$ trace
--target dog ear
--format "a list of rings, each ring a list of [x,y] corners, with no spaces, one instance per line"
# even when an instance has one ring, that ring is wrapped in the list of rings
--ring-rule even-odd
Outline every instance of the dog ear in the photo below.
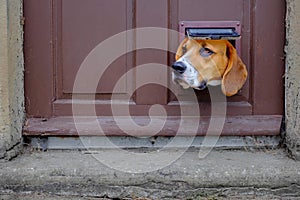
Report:
[[[175,59],[177,60],[185,54],[186,49],[185,45],[188,40],[187,36],[181,43],[178,48],[176,54]]]
[[[227,42],[227,55],[229,59],[228,64],[223,76],[222,83],[222,92],[227,96],[232,96],[234,95],[241,89],[245,82],[247,77],[247,70],[245,65],[242,61],[238,56],[236,50],[233,46],[228,40]]]

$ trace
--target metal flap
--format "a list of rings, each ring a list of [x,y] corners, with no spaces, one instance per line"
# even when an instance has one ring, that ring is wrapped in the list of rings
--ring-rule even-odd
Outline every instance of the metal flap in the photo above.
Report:
[[[236,32],[234,28],[186,28],[186,32],[187,36],[193,39],[205,39],[218,40],[222,39],[231,40],[236,40],[240,38],[240,35]]]

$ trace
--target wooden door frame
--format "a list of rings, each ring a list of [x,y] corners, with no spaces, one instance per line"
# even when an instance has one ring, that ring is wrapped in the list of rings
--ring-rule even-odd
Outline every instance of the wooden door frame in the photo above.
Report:
[[[280,9],[283,3],[279,1],[274,2],[273,0],[259,1],[253,0],[246,3],[252,4],[251,8],[255,5],[257,9],[248,11],[252,21],[251,26],[253,35],[251,37],[251,48],[251,52],[246,53],[253,56],[248,62],[251,64],[251,71],[249,83],[251,109],[246,101],[238,104],[229,103],[228,106],[233,106],[236,110],[232,109],[227,119],[232,122],[237,116],[229,116],[238,113],[252,128],[254,122],[258,123],[264,121],[263,125],[264,129],[257,130],[250,133],[240,128],[239,133],[232,130],[232,135],[256,134],[269,133],[277,136],[280,132],[280,125],[283,112],[283,85],[284,59],[280,60],[284,56],[283,52],[284,46],[284,17],[285,11]],[[56,30],[53,26],[55,19],[55,0],[47,1],[35,1],[31,3],[25,3],[24,5],[27,22],[25,28],[25,80],[26,108],[31,126],[25,127],[24,134],[33,134],[37,133],[37,126],[42,127],[40,119],[34,118],[49,118],[48,122],[42,123],[46,126],[54,126],[51,122],[51,118],[55,117],[55,107],[52,106],[55,99],[54,81],[55,73],[54,69],[56,56],[55,47],[56,38],[55,34]],[[142,1],[134,1],[137,11],[135,17],[140,17],[140,21],[136,20],[136,27],[145,26],[173,27],[178,26],[171,21],[157,21],[157,23],[147,22],[145,13],[141,11],[145,2],[154,7],[158,4],[154,1],[140,0]],[[164,6],[159,8],[162,15],[171,14],[171,18],[176,17],[176,12],[171,12],[171,0],[163,0]],[[141,99],[137,99],[138,102],[149,104],[155,100],[149,100],[148,96],[140,95]],[[58,134],[67,134],[59,130],[55,132],[48,132],[44,129],[38,129],[40,135],[47,133]],[[166,55],[163,55],[156,60],[167,64],[171,59]],[[144,109],[141,113],[145,113],[150,105],[141,105],[140,111]],[[266,37],[261,37],[264,33],[268,33],[270,30],[275,30],[276,34],[271,34]],[[172,104],[165,107],[171,111],[179,105]],[[137,56],[136,64],[140,64],[143,54]],[[167,103],[167,97],[163,97],[160,102]],[[276,9],[269,10],[270,2]],[[104,117],[98,120],[109,121],[108,117]],[[205,127],[197,133],[203,135]],[[175,6],[177,1],[172,1],[172,5]],[[267,66],[278,66],[278,68],[272,68]],[[115,134],[125,135],[116,131]],[[108,109],[105,107],[98,106],[102,109]],[[251,31],[244,33],[248,35]],[[66,116],[70,111],[66,111]],[[278,42],[278,38],[283,38],[279,41]],[[162,91],[167,94],[163,88]],[[206,103],[201,106],[205,107]],[[35,18],[36,14],[39,18]]]

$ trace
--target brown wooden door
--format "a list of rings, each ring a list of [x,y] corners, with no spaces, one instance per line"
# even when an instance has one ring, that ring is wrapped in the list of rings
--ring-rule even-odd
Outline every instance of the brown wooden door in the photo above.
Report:
[[[180,106],[177,101],[178,96],[188,96],[187,91],[173,85],[170,79],[170,68],[149,70],[149,73],[140,75],[137,70],[132,70],[137,66],[149,63],[158,63],[168,66],[174,61],[174,53],[155,49],[143,49],[129,52],[117,58],[109,67],[101,78],[95,91],[83,90],[76,94],[73,93],[74,80],[81,64],[93,48],[100,43],[110,37],[123,31],[144,27],[156,27],[167,28],[178,31],[180,21],[239,21],[241,28],[241,48],[239,54],[249,70],[249,77],[245,85],[238,95],[227,99],[227,118],[222,135],[255,135],[259,134],[276,135],[279,131],[283,109],[284,37],[284,27],[285,5],[284,1],[278,0],[267,0],[263,1],[251,0],[214,0],[208,1],[200,0],[56,0],[24,0],[25,26],[25,76],[26,110],[30,125],[24,129],[24,134],[32,135],[45,133],[51,135],[76,135],[76,131],[69,127],[64,127],[72,115],[72,97],[76,96],[82,100],[73,102],[82,107],[82,115],[90,115],[89,110],[84,108],[90,105],[87,97],[95,95],[95,104],[97,116],[106,123],[111,122],[111,103],[121,108],[129,106],[130,112],[138,122],[147,124],[147,117],[150,107],[154,104],[159,104],[163,106],[171,120],[159,134],[164,135],[175,135],[178,124],[176,116],[180,116]],[[203,123],[198,130],[199,135],[205,134],[210,114],[210,101],[208,90],[204,91],[195,91],[198,98],[198,104],[190,104],[187,97],[185,106],[193,111],[194,106],[199,106]],[[148,76],[155,77],[168,85],[172,91],[156,84],[150,84],[134,90],[140,76]],[[178,38],[173,38],[169,35],[163,35],[166,48],[179,45]],[[129,34],[122,45],[128,46],[135,45],[137,38]],[[119,135],[125,135],[116,127],[108,126],[106,134]],[[118,90],[113,90],[116,82],[126,73],[126,76]],[[92,73],[85,83],[100,78]],[[100,63],[96,63],[99,69],[103,68]],[[156,115],[162,114],[158,108]],[[115,101],[110,101],[113,94]],[[48,118],[42,122],[40,118]]]

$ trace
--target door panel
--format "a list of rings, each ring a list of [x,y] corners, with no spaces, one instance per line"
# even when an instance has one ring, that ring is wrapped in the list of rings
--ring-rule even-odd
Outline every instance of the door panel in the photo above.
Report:
[[[224,1],[216,0],[212,0],[208,1],[204,0],[178,0],[178,17],[180,21],[232,21],[241,20],[243,17],[244,0],[228,0]]]
[[[53,77],[54,73],[53,60],[53,53],[52,48],[53,46],[51,30],[51,22],[52,2],[50,1],[25,0],[24,5],[25,25],[24,30],[25,34],[24,47],[25,76],[26,110],[28,116],[41,117],[52,117],[52,107],[53,99],[55,94],[54,89],[54,82]]]
[[[277,1],[267,0],[265,1],[255,1],[256,5],[256,11],[253,17],[253,21],[255,28],[252,33],[253,35],[253,66],[252,75],[253,83],[252,81],[253,92],[252,90],[254,110],[253,114],[257,115],[272,114],[282,114],[284,109],[283,103],[284,95],[283,96],[284,88],[284,81],[285,57],[284,53],[285,39],[285,1]]]
[[[58,7],[61,17],[57,22],[62,30],[57,33],[62,38],[58,45],[61,49],[61,54],[59,56],[61,65],[58,66],[58,78],[59,84],[62,84],[62,90],[58,92],[71,94],[72,92],[75,78],[80,65],[87,56],[89,52],[104,40],[114,35],[127,30],[127,13],[131,13],[127,9],[127,1],[121,0],[88,0],[83,2],[82,0],[64,0],[56,2],[61,3]],[[122,56],[111,65],[106,73],[102,78],[97,89],[96,93],[112,93],[112,91],[114,84],[127,70],[126,56]],[[117,93],[126,93],[126,81],[120,85],[125,86],[118,89]],[[97,63],[100,68],[106,66],[101,66],[101,63]],[[96,79],[99,77],[88,77],[91,79]],[[110,11],[112,7],[114,7],[114,12]],[[109,49],[106,51],[111,51],[114,49]],[[85,91],[85,93],[89,93],[91,91]]]
[[[56,79],[56,95],[53,102],[53,116],[72,115],[72,99],[74,82],[78,71],[82,63],[87,57],[91,51],[104,41],[117,34],[133,28],[133,0],[88,0],[83,2],[82,0],[53,0],[53,21],[55,29],[54,34],[57,38],[54,49],[57,58],[53,60],[56,64],[55,69],[57,74]],[[135,79],[132,72],[127,73],[133,66],[133,56],[131,52],[121,55],[108,66],[105,66],[97,60],[89,60],[90,64],[97,67],[93,69],[102,71],[105,70],[101,78],[95,73],[90,73],[85,82],[85,89],[75,95],[82,99],[90,99],[95,97],[96,101],[96,110],[99,115],[111,115],[110,106],[110,100],[113,93],[118,100],[130,98],[135,83]],[[133,44],[133,39],[129,35],[117,45],[107,49],[103,54],[111,55],[115,52],[114,48],[125,49]],[[81,106],[90,105],[89,101],[80,101]],[[125,73],[125,77],[120,82],[119,86],[115,88],[115,85]],[[94,80],[99,80],[96,91],[94,89]],[[110,39],[111,44],[115,43]],[[88,111],[82,114],[87,115]],[[130,100],[134,101],[133,96]],[[114,8],[113,13],[111,8]],[[122,105],[125,104],[118,102]]]
[[[149,27],[153,27],[168,28],[168,0],[137,0],[136,3],[136,28]],[[148,84],[136,91],[136,100],[137,104],[167,104],[168,98],[168,93],[166,88],[158,85],[152,84]],[[136,54],[136,66],[149,63],[159,63],[168,66],[168,52],[164,51],[149,49],[142,50],[138,50]],[[144,78],[141,76],[151,76],[162,81],[167,85],[168,75],[168,68],[166,67],[165,69],[157,70],[149,70],[149,73],[145,74],[141,74],[136,78]],[[166,34],[160,36],[164,42],[163,46],[168,50],[168,35]],[[137,38],[139,37],[137,34]]]

